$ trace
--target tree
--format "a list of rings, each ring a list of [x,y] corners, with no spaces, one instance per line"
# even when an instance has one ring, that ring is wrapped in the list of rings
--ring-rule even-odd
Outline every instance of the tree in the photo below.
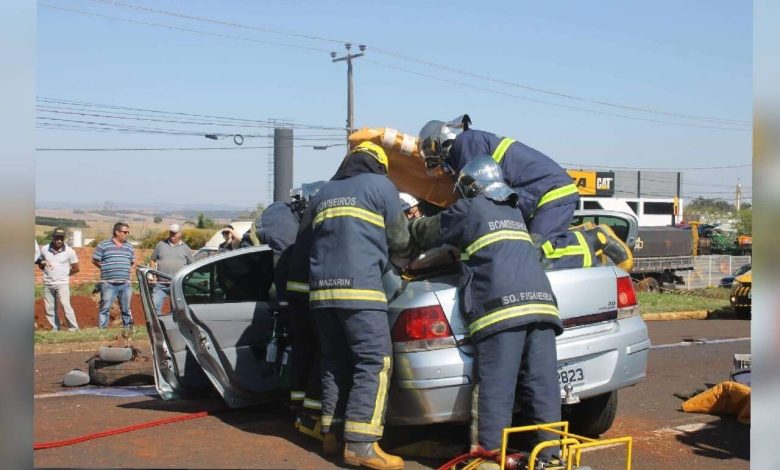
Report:
[[[210,229],[217,228],[217,224],[211,219],[207,218],[203,212],[200,212],[197,217],[196,228],[201,229]]]
[[[258,203],[254,209],[250,211],[243,213],[238,216],[239,219],[243,219],[256,220],[259,216],[264,210],[266,206],[262,203]]]
[[[162,222],[162,218],[159,216],[155,216],[153,220],[154,224],[158,224]]]
[[[736,226],[738,235],[748,235],[752,234],[752,207],[743,208],[736,214],[737,222]]]

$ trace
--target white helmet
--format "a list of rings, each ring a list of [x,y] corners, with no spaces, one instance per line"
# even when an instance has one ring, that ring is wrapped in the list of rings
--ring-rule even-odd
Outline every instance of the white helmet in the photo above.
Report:
[[[404,192],[400,192],[399,194],[401,205],[401,209],[405,212],[419,204],[419,202],[416,198],[409,194]]]

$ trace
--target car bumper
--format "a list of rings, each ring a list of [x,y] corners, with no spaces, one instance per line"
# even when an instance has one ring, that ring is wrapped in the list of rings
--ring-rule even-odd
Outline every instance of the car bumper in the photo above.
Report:
[[[473,349],[469,346],[421,352],[396,354],[393,377],[386,421],[392,425],[422,425],[440,422],[468,422],[470,418],[472,381]],[[573,393],[582,399],[605,393],[639,383],[645,376],[650,345],[645,323],[638,315],[627,319],[568,329],[557,339],[558,365],[582,367],[586,381],[573,384]]]
[[[732,290],[730,297],[730,303],[732,308],[751,308],[752,297],[751,286],[742,286],[734,287]]]

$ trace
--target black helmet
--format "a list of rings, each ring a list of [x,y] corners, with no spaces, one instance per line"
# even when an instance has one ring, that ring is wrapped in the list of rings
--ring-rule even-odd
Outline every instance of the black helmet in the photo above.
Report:
[[[465,130],[468,130],[471,121],[468,115],[464,114],[455,118],[451,122],[446,122],[435,120],[430,121],[424,125],[419,134],[418,143],[418,149],[425,161],[426,167],[429,171],[439,167],[447,168],[446,161],[449,151],[456,137]]]
[[[455,186],[462,196],[468,198],[472,198],[480,194],[482,194],[495,201],[505,201],[512,197],[517,198],[514,192],[504,181],[502,171],[499,165],[489,155],[480,155],[475,158],[464,166],[459,175]]]

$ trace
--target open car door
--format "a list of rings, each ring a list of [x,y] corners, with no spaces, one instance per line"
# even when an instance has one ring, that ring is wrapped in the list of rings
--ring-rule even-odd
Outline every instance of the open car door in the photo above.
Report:
[[[571,226],[577,226],[589,222],[596,225],[603,224],[610,226],[617,236],[627,244],[633,250],[638,231],[638,223],[636,217],[631,214],[623,212],[598,209],[575,210]]]
[[[153,358],[154,375],[157,392],[163,399],[167,400],[195,395],[212,389],[212,385],[192,354],[188,351],[186,344],[170,312],[163,311],[163,315],[157,316],[153,305],[152,290],[157,282],[171,283],[171,277],[145,266],[139,266],[136,271],[148,335],[150,339]]]
[[[271,353],[267,362],[267,349],[274,339],[274,348],[282,352],[286,330],[283,324],[286,313],[286,304],[277,303],[273,279],[273,252],[267,245],[231,251],[199,261],[182,269],[172,280],[171,289],[173,320],[187,348],[193,355],[209,380],[230,407],[240,407],[262,402],[279,399],[282,390],[281,371],[284,354]]]

